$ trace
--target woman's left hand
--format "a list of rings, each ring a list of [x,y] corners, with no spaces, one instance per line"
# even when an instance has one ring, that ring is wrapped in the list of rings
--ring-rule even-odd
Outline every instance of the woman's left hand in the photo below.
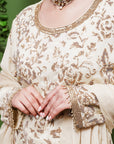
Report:
[[[45,116],[46,118],[46,120],[51,120],[55,118],[59,113],[66,109],[70,109],[71,107],[70,98],[66,88],[63,87],[65,86],[58,86],[48,94],[39,108],[40,116],[44,118]]]

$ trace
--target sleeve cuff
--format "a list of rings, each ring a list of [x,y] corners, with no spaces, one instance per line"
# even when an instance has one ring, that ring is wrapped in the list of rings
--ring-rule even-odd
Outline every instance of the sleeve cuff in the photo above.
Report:
[[[11,102],[12,99],[14,95],[19,89],[18,88],[4,87],[6,88],[2,88],[0,92],[1,98],[0,104],[0,108],[1,120],[8,125],[14,129],[18,129],[20,125],[22,118],[23,117],[21,112],[18,110],[12,107]]]
[[[100,110],[99,105],[99,103],[97,99],[95,94],[91,92],[90,92],[83,86],[68,86],[67,89],[68,89],[71,100],[72,115],[74,124],[75,127],[80,129],[83,128],[87,128],[95,125],[102,124],[105,122],[104,116],[103,115]]]

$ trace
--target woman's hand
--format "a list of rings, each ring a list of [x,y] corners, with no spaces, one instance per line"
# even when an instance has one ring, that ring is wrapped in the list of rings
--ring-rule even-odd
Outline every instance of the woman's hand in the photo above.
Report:
[[[16,93],[12,99],[12,106],[18,109],[24,113],[26,114],[30,114],[34,116],[36,116],[38,113],[38,109],[40,105],[43,101],[43,99],[39,92],[32,86],[27,86],[29,87],[24,88]]]
[[[62,86],[57,86],[52,92],[48,94],[46,98],[45,98],[43,102],[39,108],[40,116],[45,117],[47,116],[46,120],[47,118],[47,120],[51,120],[56,117],[59,113],[66,109],[70,109],[71,107],[70,98],[66,89],[67,88],[65,88]]]

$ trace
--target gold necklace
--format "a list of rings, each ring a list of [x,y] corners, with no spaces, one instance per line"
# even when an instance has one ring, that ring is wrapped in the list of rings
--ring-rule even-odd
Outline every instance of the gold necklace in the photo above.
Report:
[[[64,7],[72,2],[74,0],[51,0],[55,6],[58,6],[61,11],[63,8]]]

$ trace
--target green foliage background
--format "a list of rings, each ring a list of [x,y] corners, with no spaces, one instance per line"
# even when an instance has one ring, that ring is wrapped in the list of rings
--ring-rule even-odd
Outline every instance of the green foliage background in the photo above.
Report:
[[[8,35],[9,31],[8,25],[7,24],[8,20],[8,16],[6,12],[7,12],[6,5],[7,4],[6,1],[2,0],[0,2],[0,62],[1,60],[3,55],[4,49],[6,45]]]
[[[6,46],[7,40],[7,38],[11,27],[12,21],[21,10],[25,7],[31,4],[38,2],[40,0],[9,0],[11,1],[5,0],[0,0],[0,62],[1,60]],[[114,130],[113,128],[112,134],[113,144],[114,142]],[[2,123],[0,120],[0,128],[2,124]]]

